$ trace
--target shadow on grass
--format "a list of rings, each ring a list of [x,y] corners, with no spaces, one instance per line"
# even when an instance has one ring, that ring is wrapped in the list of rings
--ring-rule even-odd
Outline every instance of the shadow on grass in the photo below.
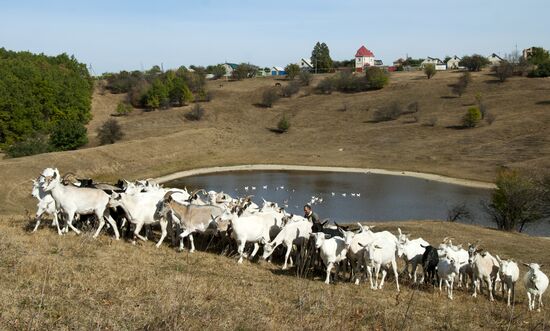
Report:
[[[542,100],[544,101],[539,101],[535,103],[538,105],[550,105],[550,100]]]
[[[490,80],[485,80],[484,83],[489,84],[498,84],[503,83],[500,80],[496,79],[488,79]]]
[[[286,130],[282,130],[278,128],[271,128],[267,127],[269,128],[265,128],[271,132],[279,134],[282,134],[288,131]]]
[[[273,108],[268,106],[267,106],[261,103],[255,103],[252,105],[258,108]]]
[[[446,128],[451,129],[458,130],[462,130],[467,129],[469,128],[463,125],[449,125],[451,126],[446,126]]]
[[[442,96],[439,98],[444,99],[455,99],[459,97],[457,96],[452,96],[446,95],[448,96]]]

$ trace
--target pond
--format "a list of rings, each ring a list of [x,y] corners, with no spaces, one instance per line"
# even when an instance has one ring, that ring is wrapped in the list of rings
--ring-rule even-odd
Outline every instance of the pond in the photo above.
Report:
[[[254,195],[253,200],[261,206],[262,199],[279,203],[290,213],[303,214],[303,204],[311,203],[315,212],[323,219],[339,222],[370,221],[376,222],[416,220],[447,220],[449,209],[463,203],[471,213],[471,219],[462,222],[494,227],[483,209],[481,201],[488,201],[492,190],[451,184],[414,177],[368,173],[326,172],[314,171],[276,171],[254,170],[252,171],[238,171],[204,174],[185,177],[165,183],[165,186],[193,189],[203,188],[207,190],[224,191],[233,197]],[[525,233],[550,236],[550,226],[545,224],[529,226]]]

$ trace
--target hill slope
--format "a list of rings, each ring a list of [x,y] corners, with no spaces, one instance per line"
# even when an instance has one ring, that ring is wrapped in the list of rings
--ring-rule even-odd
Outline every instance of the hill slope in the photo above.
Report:
[[[494,179],[496,169],[503,166],[532,170],[547,169],[550,164],[550,79],[512,78],[504,84],[498,84],[487,72],[475,73],[467,92],[460,98],[451,97],[449,84],[456,82],[460,73],[441,72],[428,81],[421,72],[393,73],[390,85],[382,90],[353,94],[316,95],[305,87],[296,97],[281,99],[272,109],[255,106],[260,100],[263,89],[274,85],[274,79],[252,79],[239,82],[208,82],[215,100],[203,104],[207,115],[201,122],[189,122],[182,117],[192,106],[152,112],[137,110],[129,116],[118,118],[126,135],[122,141],[113,145],[0,161],[0,181],[5,184],[0,196],[3,214],[21,214],[24,209],[34,208],[34,202],[28,198],[30,178],[37,176],[44,167],[56,166],[63,172],[72,171],[81,175],[105,179],[154,177],[176,171],[205,166],[264,163],[370,167],[427,172],[450,176],[490,181]],[[476,93],[481,93],[490,112],[497,116],[493,124],[467,130],[454,129],[469,106],[473,105]],[[396,101],[403,109],[413,102],[418,102],[420,110],[417,114],[404,116],[393,122],[369,123],[373,112]],[[107,117],[123,96],[95,93],[93,114],[96,118],[88,125],[93,137],[96,127]],[[280,135],[269,131],[283,114],[290,118],[290,132]],[[433,118],[438,119],[434,127],[422,125]],[[97,143],[92,136],[92,146]]]

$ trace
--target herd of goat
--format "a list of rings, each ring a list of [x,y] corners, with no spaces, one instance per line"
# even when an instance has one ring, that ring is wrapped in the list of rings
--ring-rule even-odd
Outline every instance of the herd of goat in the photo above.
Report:
[[[440,292],[445,283],[448,298],[453,300],[453,286],[471,288],[474,297],[481,291],[482,285],[486,284],[489,300],[494,301],[493,293],[499,282],[503,295],[507,294],[507,304],[511,305],[519,270],[517,263],[512,260],[503,260],[480,248],[475,244],[468,244],[466,249],[452,243],[452,238],[445,238],[439,246],[435,247],[421,238],[413,239],[399,229],[397,236],[388,231],[373,232],[373,226],[360,225],[353,231],[346,227],[311,222],[303,217],[287,213],[275,203],[264,201],[261,207],[252,201],[251,196],[235,199],[222,192],[200,190],[189,192],[185,189],[165,188],[151,181],[120,181],[115,185],[94,183],[90,180],[80,180],[70,173],[62,177],[57,169],[47,167],[33,183],[32,195],[39,200],[34,231],[38,229],[41,218],[45,215],[51,216],[59,234],[67,233],[70,229],[79,234],[80,230],[72,223],[86,215],[95,215],[98,225],[93,237],[98,236],[107,221],[116,239],[120,238],[119,230],[133,228],[133,240],[148,240],[141,233],[144,226],[159,223],[162,235],[156,245],[160,246],[170,230],[179,237],[179,249],[184,250],[184,237],[189,239],[191,253],[195,250],[193,235],[197,233],[217,236],[228,243],[236,245],[240,264],[245,257],[253,258],[263,245],[263,259],[269,259],[278,246],[286,247],[283,270],[294,263],[291,254],[294,250],[297,268],[307,260],[311,262],[311,267],[324,266],[326,273],[325,283],[330,283],[333,267],[337,278],[339,266],[351,266],[350,277],[357,285],[367,275],[372,289],[382,289],[387,271],[391,269],[399,292],[399,274],[397,268],[397,259],[402,258],[406,264],[403,273],[417,283],[417,266],[423,267],[420,282],[438,284]],[[536,263],[525,264],[529,269],[524,278],[529,310],[542,307],[542,296],[548,285],[548,278]],[[245,254],[246,243],[254,244],[251,254]]]

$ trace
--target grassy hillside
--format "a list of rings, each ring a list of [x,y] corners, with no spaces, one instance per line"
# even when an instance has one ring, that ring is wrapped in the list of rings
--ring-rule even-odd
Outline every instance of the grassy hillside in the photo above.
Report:
[[[90,234],[79,236],[71,234],[61,238],[51,229],[43,228],[34,234],[25,232],[26,221],[19,219],[2,219],[0,226],[0,330],[39,329],[133,329],[148,330],[171,329],[231,329],[248,330],[281,329],[352,329],[455,330],[545,329],[548,317],[548,308],[539,313],[528,313],[525,292],[522,284],[518,284],[516,307],[508,309],[499,292],[496,303],[489,302],[485,294],[475,299],[463,290],[455,290],[453,302],[430,287],[415,288],[406,281],[400,281],[402,292],[397,296],[393,279],[389,278],[383,290],[373,291],[364,283],[359,286],[344,282],[328,285],[323,284],[324,274],[311,279],[298,279],[289,271],[281,271],[279,264],[245,262],[237,266],[236,259],[218,255],[214,252],[202,252],[203,244],[197,246],[200,251],[179,253],[165,244],[157,250],[150,241],[136,246],[123,241],[115,241],[105,234],[95,241]],[[550,265],[550,240],[503,232],[461,224],[425,221],[379,224],[379,230],[387,229],[395,233],[397,227],[436,244],[445,236],[452,235],[457,244],[479,239],[486,249],[503,257]],[[521,278],[526,270],[521,265]],[[547,293],[543,302],[549,303]],[[542,269],[548,274],[548,267]]]
[[[90,148],[69,152],[53,153],[17,159],[0,160],[0,181],[5,185],[0,194],[3,215],[20,215],[34,208],[34,202],[28,196],[30,179],[47,166],[57,166],[63,172],[72,171],[81,175],[105,179],[154,177],[176,171],[207,166],[264,163],[367,167],[428,172],[451,176],[489,181],[494,180],[495,170],[502,166],[533,170],[547,169],[550,164],[550,79],[535,79],[515,77],[500,85],[488,72],[475,73],[467,92],[460,98],[452,97],[449,85],[455,83],[460,73],[440,72],[429,81],[421,72],[392,73],[390,85],[382,90],[353,94],[316,95],[307,87],[296,96],[280,100],[272,109],[258,107],[263,89],[273,86],[276,81],[270,78],[230,82],[217,81],[208,83],[215,100],[203,104],[206,110],[205,120],[190,123],[183,116],[192,106],[150,112],[134,111],[130,116],[118,118],[126,135],[122,142],[107,146],[96,147],[95,128],[108,118],[123,96],[95,92],[92,111],[94,118],[89,125],[91,136]],[[481,93],[489,109],[497,117],[493,124],[467,130],[455,129],[464,113],[475,102],[476,93]],[[412,102],[418,102],[420,107],[416,123],[410,114],[393,121],[370,124],[374,110],[387,106],[395,101],[405,108]],[[288,133],[278,134],[269,131],[284,114],[290,119],[291,127]],[[425,126],[433,118],[437,119],[435,126]]]

